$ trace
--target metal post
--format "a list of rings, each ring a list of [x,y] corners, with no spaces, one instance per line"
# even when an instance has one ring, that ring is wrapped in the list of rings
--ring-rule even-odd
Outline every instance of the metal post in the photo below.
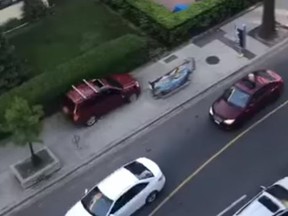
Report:
[[[244,24],[243,23],[242,28],[241,28],[236,25],[235,26],[236,41],[239,54],[239,57],[243,57],[244,56],[243,51],[246,47],[246,25]]]

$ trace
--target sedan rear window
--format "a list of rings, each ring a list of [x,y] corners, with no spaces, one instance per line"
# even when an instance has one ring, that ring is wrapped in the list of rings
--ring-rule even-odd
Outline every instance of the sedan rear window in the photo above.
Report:
[[[81,201],[81,202],[83,206],[91,215],[96,216],[106,216],[113,203],[112,200],[111,200],[104,195],[99,189],[100,188],[96,187],[88,193]]]
[[[247,105],[250,99],[250,95],[247,93],[237,88],[232,88],[228,90],[227,90],[224,95],[224,99],[229,103],[233,105],[241,108],[245,108]]]
[[[123,167],[125,168],[135,175],[139,180],[141,180],[149,178],[154,177],[154,176],[150,170],[141,163],[137,162],[138,161],[134,161],[130,163]]]
[[[266,196],[263,196],[259,198],[258,201],[268,209],[272,212],[274,213],[278,211],[279,210],[279,206],[276,204],[270,199]]]
[[[274,77],[269,74],[266,70],[259,70],[261,71],[256,71],[255,74],[259,76],[263,77],[268,80],[270,81],[274,81],[276,79]]]

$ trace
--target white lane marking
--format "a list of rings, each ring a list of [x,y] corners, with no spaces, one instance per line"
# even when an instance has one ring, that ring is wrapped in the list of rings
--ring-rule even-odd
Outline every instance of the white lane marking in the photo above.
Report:
[[[221,212],[216,216],[221,216],[228,212],[230,210],[242,201],[248,196],[246,194],[242,196],[231,204]]]

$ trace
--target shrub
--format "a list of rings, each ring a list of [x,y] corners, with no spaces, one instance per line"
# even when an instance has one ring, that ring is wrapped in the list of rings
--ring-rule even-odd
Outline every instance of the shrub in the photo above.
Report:
[[[15,87],[15,86],[19,85],[26,79],[28,75],[25,71],[24,67],[21,62],[16,56],[14,50],[14,46],[12,46],[4,35],[4,33],[0,32],[0,95],[5,92]]]
[[[25,20],[29,22],[37,20],[44,16],[46,16],[48,13],[48,8],[42,0],[24,0],[23,11],[23,15]]]
[[[12,18],[10,19],[6,22],[0,26],[1,31],[5,32],[11,30],[20,26],[24,24],[25,23],[24,20],[15,18]]]
[[[134,35],[126,35],[103,44],[76,58],[57,67],[55,70],[43,73],[31,79],[20,86],[0,96],[0,119],[3,119],[3,114],[8,105],[15,96],[21,97],[27,100],[29,104],[38,104],[43,105],[46,114],[54,110],[55,106],[58,107],[59,103],[67,90],[71,88],[71,85],[80,81],[84,78],[88,79],[101,77],[113,73],[121,73],[128,72],[137,66],[143,63],[147,60],[146,44],[146,40]]]
[[[161,5],[157,4],[152,0],[102,0],[103,2],[108,4],[113,8],[117,10],[128,19],[136,24],[153,36],[169,45],[174,45],[179,43],[186,39],[199,33],[233,15],[257,2],[262,0],[204,0],[194,3],[185,11],[177,13],[173,13]]]
[[[35,105],[31,106],[25,99],[17,97],[13,99],[12,103],[5,112],[4,116],[5,118],[5,123],[1,127],[1,131],[11,133],[14,144],[21,146],[29,145],[31,156],[32,165],[36,166],[40,162],[38,157],[34,152],[33,143],[38,142],[43,142],[39,138],[42,128],[42,124],[41,119],[43,115],[42,107]]]

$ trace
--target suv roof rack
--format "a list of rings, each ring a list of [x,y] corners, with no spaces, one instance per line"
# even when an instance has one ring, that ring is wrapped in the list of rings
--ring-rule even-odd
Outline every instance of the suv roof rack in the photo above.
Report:
[[[97,79],[98,82],[102,84],[102,86],[106,86],[105,85],[102,81],[101,79]]]
[[[87,98],[78,88],[73,85],[72,86],[72,87],[82,98],[87,99]]]
[[[83,82],[89,86],[96,94],[97,92],[98,94],[99,90],[93,86],[85,79],[83,79]]]

